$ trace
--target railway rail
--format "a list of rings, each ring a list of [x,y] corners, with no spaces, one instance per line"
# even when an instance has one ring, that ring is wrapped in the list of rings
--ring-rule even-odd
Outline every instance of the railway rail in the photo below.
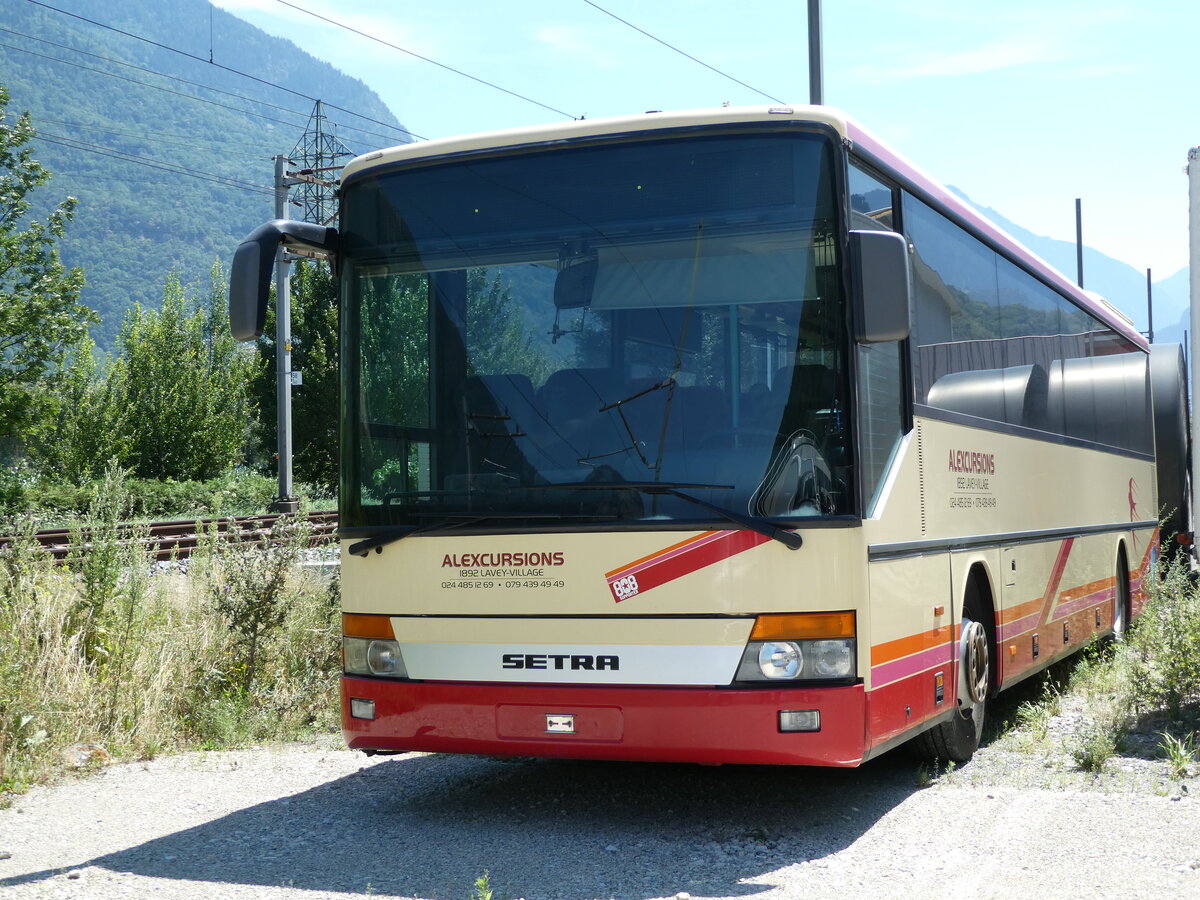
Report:
[[[334,542],[337,525],[337,511],[318,511],[297,515],[267,514],[261,515],[167,521],[144,524],[124,524],[117,526],[117,540],[125,543],[136,542],[158,561],[189,557],[204,537],[211,536],[230,541],[262,544],[270,540],[280,519],[294,520],[296,526],[306,524],[310,529],[309,544],[315,546]],[[70,556],[73,548],[90,545],[92,538],[89,529],[62,529],[39,530],[33,536],[42,547],[59,561],[64,563]],[[15,536],[0,537],[0,551],[13,543]]]

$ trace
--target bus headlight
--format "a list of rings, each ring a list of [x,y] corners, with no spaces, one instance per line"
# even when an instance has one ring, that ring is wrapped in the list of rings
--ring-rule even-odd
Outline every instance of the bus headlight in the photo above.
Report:
[[[763,677],[770,679],[791,679],[798,675],[803,665],[804,657],[797,642],[766,642],[759,645],[758,664]]]
[[[344,670],[346,674],[403,678],[407,675],[398,643],[393,640],[367,638],[343,637]]]
[[[827,639],[808,642],[812,664],[812,670],[818,678],[846,678],[855,675],[854,646],[853,640],[841,639]]]
[[[857,676],[855,616],[853,612],[839,613],[772,614],[758,616],[734,678],[739,682],[788,681],[844,681]]]

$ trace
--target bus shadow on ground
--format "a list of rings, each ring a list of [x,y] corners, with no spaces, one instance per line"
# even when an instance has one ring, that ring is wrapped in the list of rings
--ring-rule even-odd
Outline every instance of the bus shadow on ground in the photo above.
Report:
[[[616,896],[630,899],[677,895],[751,896],[771,889],[766,874],[787,866],[811,864],[851,844],[918,789],[917,766],[904,753],[890,754],[855,771],[532,760],[502,760],[431,755],[386,761],[299,794],[244,809],[211,822],[62,869],[0,879],[0,888],[41,880],[89,866],[138,875],[191,882],[294,887],[307,890],[462,900],[485,870],[497,897]]]

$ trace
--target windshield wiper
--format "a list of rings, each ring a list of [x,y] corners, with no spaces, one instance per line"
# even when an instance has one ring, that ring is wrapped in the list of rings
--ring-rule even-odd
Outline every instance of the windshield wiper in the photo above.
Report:
[[[702,507],[728,520],[779,542],[791,550],[798,550],[804,541],[799,534],[777,526],[767,519],[745,515],[708,502],[685,492],[685,490],[734,490],[734,485],[672,482],[618,482],[584,481],[522,486],[514,489],[602,490],[614,490],[627,489],[650,495],[670,495]]]
[[[574,516],[554,513],[512,512],[498,512],[482,513],[468,512],[452,513],[440,513],[441,518],[426,525],[405,529],[401,526],[392,526],[391,530],[376,534],[350,545],[347,549],[350,554],[366,557],[372,549],[381,552],[383,546],[419,534],[425,534],[473,525],[481,522],[499,519],[545,519],[586,518],[593,521],[597,516]]]

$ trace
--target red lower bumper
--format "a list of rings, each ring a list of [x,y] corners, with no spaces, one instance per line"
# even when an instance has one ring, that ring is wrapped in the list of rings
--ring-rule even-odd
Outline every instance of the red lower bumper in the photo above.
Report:
[[[390,751],[425,751],[499,755],[679,762],[853,766],[861,762],[865,751],[865,695],[862,685],[829,688],[742,690],[703,688],[599,687],[411,682],[342,677],[343,732],[350,748]],[[779,729],[779,710],[820,710],[821,730],[816,732],[782,733]],[[374,700],[374,721],[351,717],[349,698]],[[548,716],[572,716],[573,733],[547,733]]]

